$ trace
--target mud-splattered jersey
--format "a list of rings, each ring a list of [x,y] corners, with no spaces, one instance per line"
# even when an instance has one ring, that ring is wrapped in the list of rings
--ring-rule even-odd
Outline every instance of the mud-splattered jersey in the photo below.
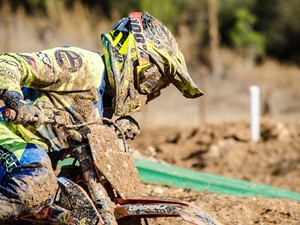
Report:
[[[105,71],[102,59],[99,53],[90,51],[75,47],[58,47],[42,51],[30,53],[6,53],[0,55],[0,90],[15,91],[23,95],[22,88],[25,87],[36,91],[33,104],[38,104],[44,108],[54,108],[68,111],[73,117],[75,121],[80,122],[93,121],[101,116],[103,111],[102,105],[102,101],[105,85],[105,81],[104,77]],[[20,125],[18,129],[25,139],[33,140],[30,136],[36,138],[35,133],[44,138],[56,149],[63,147],[67,147],[63,141],[59,140],[59,136],[55,131],[44,126],[36,131],[29,131]],[[4,125],[3,122],[0,126]]]

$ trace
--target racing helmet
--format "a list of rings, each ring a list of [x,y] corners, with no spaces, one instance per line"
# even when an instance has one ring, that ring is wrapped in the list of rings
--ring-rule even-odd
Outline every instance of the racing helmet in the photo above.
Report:
[[[204,94],[196,85],[191,78],[188,72],[183,54],[182,54],[174,37],[166,26],[147,12],[132,12],[129,16],[124,18],[112,27],[110,31],[102,35],[102,45],[108,80],[111,88],[114,92],[114,99],[113,104],[115,115],[127,115],[140,110],[142,106],[159,95],[161,90],[172,83],[177,87],[186,98],[195,98]]]

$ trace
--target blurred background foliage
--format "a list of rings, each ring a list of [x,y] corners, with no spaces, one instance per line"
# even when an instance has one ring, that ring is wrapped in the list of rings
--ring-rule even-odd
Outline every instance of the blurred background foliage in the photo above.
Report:
[[[165,91],[163,95],[143,113],[137,119],[150,126],[154,124],[189,124],[191,120],[196,123],[201,122],[226,120],[240,118],[248,118],[249,111],[248,102],[248,86],[255,84],[261,88],[262,104],[262,113],[274,116],[284,116],[288,117],[294,115],[299,119],[300,106],[299,101],[300,91],[299,87],[300,77],[300,0],[0,0],[0,52],[28,52],[60,46],[68,45],[101,52],[101,34],[106,32],[119,20],[133,11],[147,11],[163,22],[173,33],[185,57],[190,74],[206,95],[195,102],[185,101],[177,90],[171,88]],[[163,105],[163,110],[156,112]]]
[[[266,56],[289,62],[300,63],[300,0],[269,0],[265,1],[257,0],[221,0],[218,6],[218,24],[220,44],[223,46],[235,49],[243,54],[248,54],[261,57]],[[154,15],[167,25],[176,34],[181,32],[182,28],[188,29],[189,33],[195,41],[193,43],[202,49],[208,46],[209,39],[208,30],[208,14],[207,5],[209,0],[128,0],[124,1],[116,0],[52,0],[60,3],[65,9],[69,11],[73,10],[76,4],[80,3],[87,10],[94,20],[99,20],[103,19],[110,20],[125,16],[131,11],[147,11]],[[17,13],[21,8],[28,16],[37,17],[43,17],[47,18],[49,15],[47,0],[0,0],[0,8],[7,7],[13,13]]]

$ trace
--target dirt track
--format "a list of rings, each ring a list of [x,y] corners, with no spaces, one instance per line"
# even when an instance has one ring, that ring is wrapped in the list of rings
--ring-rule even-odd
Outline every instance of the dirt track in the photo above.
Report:
[[[137,148],[142,156],[182,167],[260,183],[268,184],[298,192],[300,192],[300,149],[299,124],[291,128],[274,121],[270,121],[271,129],[264,129],[265,140],[254,145],[247,141],[247,122],[241,121],[230,123],[211,124],[195,128],[190,128],[190,123],[199,124],[204,120],[212,121],[232,119],[232,117],[248,117],[248,86],[253,83],[261,85],[263,93],[268,89],[273,90],[272,100],[275,111],[283,112],[289,116],[290,111],[295,111],[299,119],[300,108],[299,95],[290,94],[294,91],[299,93],[299,68],[291,69],[274,64],[267,64],[259,70],[255,70],[251,73],[246,73],[241,62],[235,57],[228,57],[228,53],[222,59],[226,65],[226,78],[212,85],[211,80],[206,85],[204,79],[200,77],[202,70],[192,71],[200,88],[204,88],[206,106],[202,100],[184,101],[180,98],[174,98],[175,92],[170,95],[164,94],[152,103],[153,107],[144,111],[142,127],[148,122],[151,127],[164,124],[173,124],[189,127],[189,129],[179,129],[159,128],[151,130],[142,129],[142,133],[135,142],[131,143],[132,147]],[[291,200],[277,199],[269,199],[257,197],[242,198],[203,193],[167,187],[148,185],[144,184],[143,189],[143,194],[148,195],[178,198],[193,202],[202,207],[225,224],[300,224],[300,203]],[[79,17],[80,21],[74,20],[74,15],[67,13],[58,13],[54,10],[55,21],[59,21],[63,14],[62,24],[55,28],[56,32],[44,26],[44,21],[33,18],[34,23],[19,16],[14,18],[11,29],[15,32],[11,40],[14,45],[5,45],[4,49],[8,48],[10,52],[21,51],[33,51],[63,44],[82,46],[88,49],[98,49],[99,42],[93,39],[93,35],[86,35],[91,27],[94,32],[96,26],[87,26],[86,16]],[[38,38],[33,36],[38,31],[46,37],[45,43],[41,43]],[[70,27],[79,27],[79,21],[85,32],[71,31]],[[198,107],[204,111],[205,105],[207,113],[200,119]],[[180,222],[166,223],[164,219],[155,224],[183,224]],[[163,104],[165,115],[161,115],[163,110],[157,111]],[[233,80],[228,81],[228,76],[233,76]],[[111,24],[103,29],[108,30]],[[43,27],[48,29],[46,34]],[[185,52],[189,54],[190,48]],[[1,31],[1,35],[6,33]],[[236,83],[240,80],[240,84]]]
[[[298,225],[300,221],[300,203],[295,201],[284,199],[274,199],[258,197],[238,197],[221,195],[201,192],[193,192],[176,188],[150,185],[144,185],[143,193],[148,196],[155,196],[175,198],[194,203],[199,207],[211,215],[225,225],[240,225],[253,224],[268,225],[274,224],[287,225],[285,224],[294,225]],[[171,225],[189,224],[184,222],[178,218],[161,218],[157,219],[150,219],[150,225]]]
[[[186,129],[174,128],[145,129],[130,146],[136,150],[137,157],[150,158],[162,162],[198,171],[206,172],[233,178],[247,180],[253,182],[271,185],[300,193],[300,123],[287,124],[264,117],[262,121],[262,139],[257,143],[252,143],[249,139],[249,124],[245,121],[227,122],[215,124],[207,124],[199,128],[192,128]],[[143,194],[147,195],[177,198],[195,203],[213,215],[224,224],[300,224],[300,202],[286,199],[280,199],[256,197],[237,197],[206,193],[193,192],[189,190],[143,184]],[[167,222],[163,219],[156,220],[155,224],[183,224],[179,221],[175,222],[174,218]]]

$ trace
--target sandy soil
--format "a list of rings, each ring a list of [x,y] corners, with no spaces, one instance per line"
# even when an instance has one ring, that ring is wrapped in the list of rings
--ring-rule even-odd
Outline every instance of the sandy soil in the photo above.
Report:
[[[289,124],[268,118],[263,118],[261,129],[262,138],[258,143],[252,143],[249,139],[249,123],[244,120],[238,120],[234,122],[212,123],[204,125],[200,128],[172,128],[146,129],[130,144],[132,148],[139,151],[135,152],[137,157],[147,158],[197,171],[206,172],[233,178],[270,185],[300,193],[300,123]],[[286,199],[281,199],[257,197],[238,197],[192,191],[173,187],[155,186],[145,183],[142,190],[145,195],[177,198],[195,203],[203,209],[211,214],[224,224],[300,224],[300,202]],[[154,220],[154,224],[183,224],[173,219],[168,222],[164,219]]]
[[[258,67],[247,70],[243,67],[243,62],[234,57],[227,55],[223,59],[227,69],[223,77],[216,78],[207,76],[207,71],[200,68],[192,71],[196,84],[203,89],[205,93],[203,97],[193,100],[184,99],[176,89],[171,86],[164,90],[159,98],[149,104],[143,112],[135,115],[141,126],[141,134],[129,144],[135,151],[136,157],[141,157],[189,169],[237,179],[241,179],[257,183],[270,185],[295,192],[300,193],[300,114],[299,67],[286,67],[274,62],[267,62]],[[300,224],[300,202],[287,199],[281,199],[257,197],[238,197],[191,191],[172,187],[156,186],[144,184],[143,194],[147,195],[177,198],[193,202],[212,215],[224,224]],[[261,140],[256,143],[250,141],[250,103],[249,88],[252,84],[260,86],[261,113],[266,115],[261,120]],[[168,221],[161,219],[155,221],[154,224],[182,224],[181,221]]]
[[[143,192],[148,196],[176,198],[196,204],[201,209],[210,214],[222,224],[227,225],[239,225],[254,224],[265,225],[278,224],[283,225],[288,224],[295,225],[300,223],[300,203],[292,200],[284,199],[267,198],[259,197],[240,197],[221,195],[211,193],[199,192],[194,192],[178,188],[144,184]],[[177,225],[184,224],[188,225],[189,223],[183,221],[179,218],[160,218],[156,219],[150,219],[149,222],[152,225]]]

